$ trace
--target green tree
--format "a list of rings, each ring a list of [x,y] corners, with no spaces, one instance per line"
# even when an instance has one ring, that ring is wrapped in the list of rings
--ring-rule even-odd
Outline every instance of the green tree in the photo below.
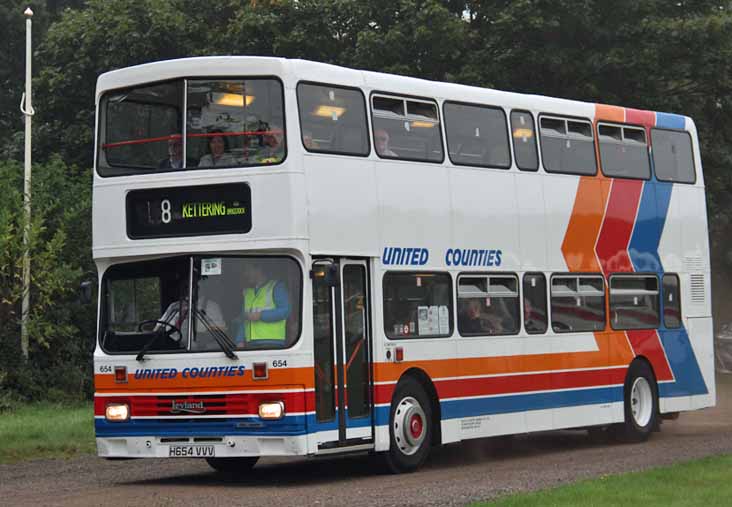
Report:
[[[0,163],[0,194],[4,197],[0,204],[0,392],[12,391],[17,395],[28,398],[43,397],[48,389],[56,387],[79,395],[89,384],[90,353],[94,330],[94,308],[80,306],[76,298],[80,280],[95,276],[90,249],[90,219],[91,193],[88,177],[74,176],[75,170],[66,166],[60,159],[55,158],[48,163],[35,165],[32,192],[33,211],[28,244],[31,257],[31,306],[28,323],[29,336],[31,343],[30,366],[20,361],[20,303],[22,296],[22,270],[24,218],[22,192],[22,165],[13,161]]]

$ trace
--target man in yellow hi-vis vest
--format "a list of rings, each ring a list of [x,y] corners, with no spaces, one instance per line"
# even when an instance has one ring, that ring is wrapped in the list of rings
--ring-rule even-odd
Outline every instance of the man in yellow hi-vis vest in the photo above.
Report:
[[[277,341],[284,343],[286,339],[286,324],[290,309],[288,293],[284,283],[271,279],[259,264],[255,261],[247,269],[246,275],[252,285],[243,289],[243,327],[237,335],[236,342],[240,344],[247,342],[255,343],[262,340]]]

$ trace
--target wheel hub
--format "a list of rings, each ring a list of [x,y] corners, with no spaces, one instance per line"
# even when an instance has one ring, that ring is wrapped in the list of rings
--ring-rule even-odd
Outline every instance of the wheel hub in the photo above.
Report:
[[[635,423],[640,427],[644,427],[648,425],[652,417],[653,403],[653,397],[651,388],[649,382],[643,377],[639,377],[634,382],[631,389],[630,400],[631,413]]]
[[[406,455],[411,455],[416,453],[420,448],[426,436],[426,426],[427,422],[424,410],[416,399],[410,396],[401,400],[395,411],[393,425],[393,432],[397,445],[402,453]]]

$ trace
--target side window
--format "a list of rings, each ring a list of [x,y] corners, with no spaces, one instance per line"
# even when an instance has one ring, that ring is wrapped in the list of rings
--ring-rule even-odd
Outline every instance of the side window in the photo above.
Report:
[[[370,150],[368,137],[365,98],[359,89],[327,85],[300,83],[297,87],[297,93],[302,141],[303,146],[310,152],[319,152],[361,156],[367,156]]]
[[[519,303],[518,278],[514,275],[491,275],[487,276],[463,275],[458,279],[458,330],[462,336],[509,335],[517,334],[519,329]]]
[[[602,276],[588,276],[561,275],[552,277],[551,284],[551,307],[552,327],[555,332],[561,333],[565,332],[598,331],[603,330],[605,326],[605,303],[604,284]]]
[[[383,300],[385,333],[389,339],[448,337],[452,334],[452,279],[448,273],[420,272],[389,272],[384,275],[383,284]]]
[[[514,153],[517,165],[519,169],[529,171],[537,171],[539,166],[533,117],[530,113],[521,111],[513,111],[511,114],[511,125]]]
[[[680,286],[678,274],[665,274],[663,277],[663,306],[664,324],[666,328],[680,328],[682,323],[681,316]]]
[[[691,137],[687,132],[658,129],[651,129],[652,150],[655,174],[659,180],[683,183],[695,183],[694,161],[692,151]]]
[[[453,164],[487,167],[509,168],[511,164],[505,113],[502,109],[484,106],[471,105],[449,102],[443,105],[449,158]]]
[[[548,324],[547,310],[546,277],[541,273],[526,273],[523,278],[524,326],[525,331],[529,334],[537,334],[546,333]]]
[[[542,157],[545,169],[549,172],[558,173],[584,175],[594,175],[596,171],[596,162],[592,127],[589,121],[555,117],[541,116],[540,121],[540,128]]]
[[[375,150],[380,158],[399,159],[433,162],[442,162],[444,158],[437,105],[433,102],[411,99],[374,95],[372,99],[372,113],[374,142]]]
[[[615,275],[610,278],[610,322],[613,329],[650,329],[658,327],[660,318],[659,309],[659,295],[658,278],[654,276],[620,275]]]
[[[650,164],[645,130],[641,128],[599,123],[598,128],[598,137],[602,171],[606,176],[641,179],[650,179]]]

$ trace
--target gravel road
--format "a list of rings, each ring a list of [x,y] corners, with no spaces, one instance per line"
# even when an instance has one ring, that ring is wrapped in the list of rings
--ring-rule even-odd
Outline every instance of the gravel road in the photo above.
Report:
[[[42,460],[0,466],[0,505],[189,505],[204,506],[263,505],[324,506],[459,505],[512,492],[540,489],[591,477],[624,471],[638,470],[706,456],[732,452],[732,375],[718,375],[717,408],[682,414],[678,421],[665,421],[661,431],[644,444],[622,445],[592,441],[584,431],[566,431],[518,436],[509,442],[505,439],[489,439],[448,446],[435,450],[429,463],[417,473],[397,476],[385,474],[378,460],[364,456],[305,460],[262,460],[244,481],[229,482],[219,479],[202,460],[152,460],[108,461],[90,456],[66,460]]]

